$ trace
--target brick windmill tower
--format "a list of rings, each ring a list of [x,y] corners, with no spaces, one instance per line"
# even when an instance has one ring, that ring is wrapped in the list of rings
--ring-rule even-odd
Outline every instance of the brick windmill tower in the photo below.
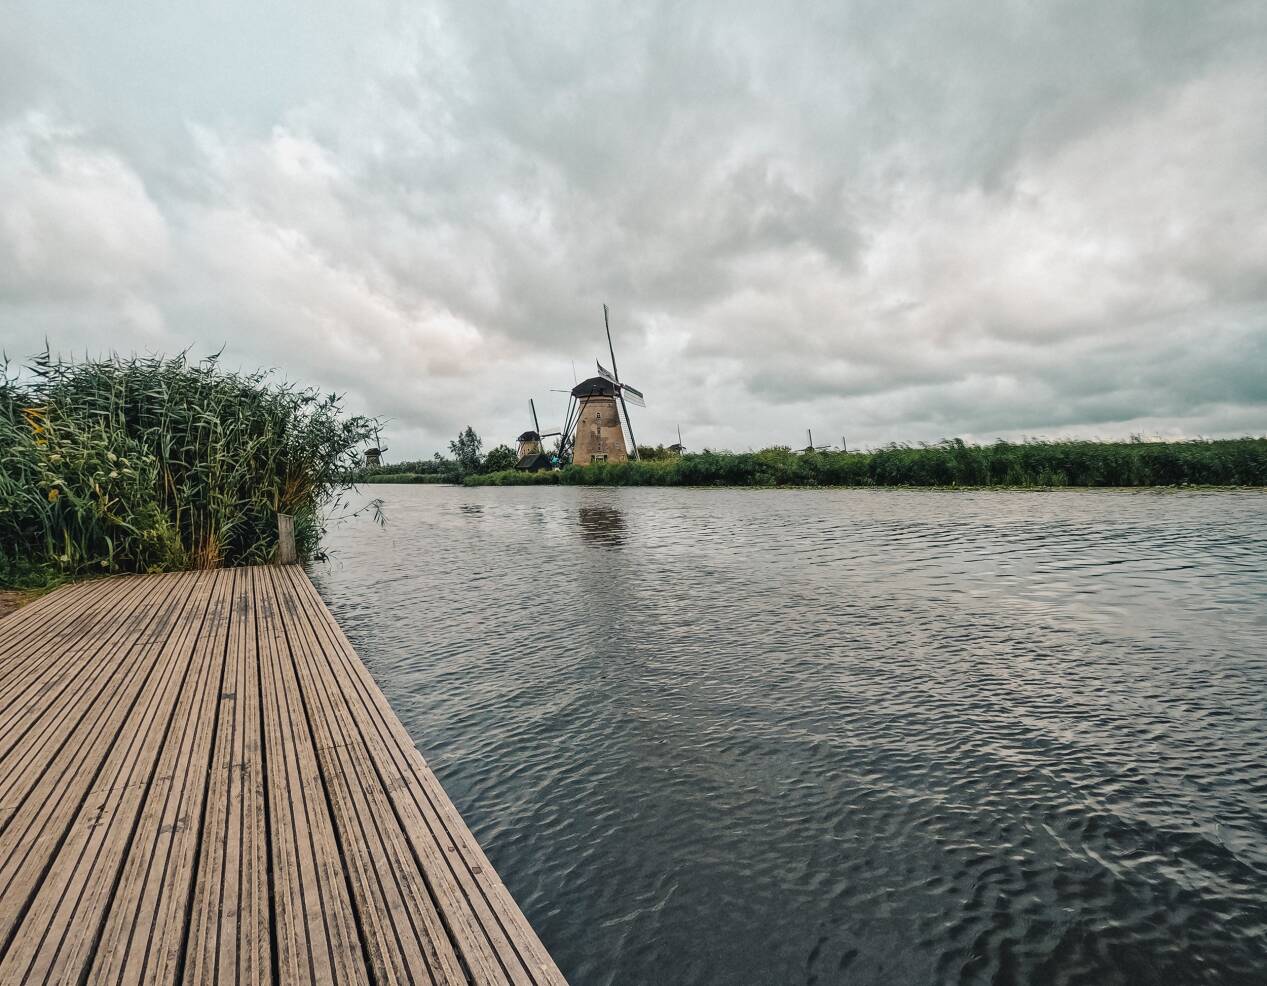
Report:
[[[628,404],[646,407],[642,391],[620,381],[610,330],[608,308],[604,305],[604,319],[612,365],[610,372],[597,362],[598,375],[580,382],[573,388],[563,430],[565,446],[571,442],[571,460],[574,464],[586,465],[598,462],[623,462],[630,458],[622,422],[622,413],[633,447],[632,458],[637,459],[637,449],[627,408]]]

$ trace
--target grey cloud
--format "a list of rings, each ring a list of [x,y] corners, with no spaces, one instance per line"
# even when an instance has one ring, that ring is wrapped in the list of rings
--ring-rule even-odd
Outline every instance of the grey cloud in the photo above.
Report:
[[[1266,74],[1267,13],[1260,3],[952,3],[917,9],[885,3],[434,5],[217,5],[204,11],[141,3],[123,12],[22,0],[8,27],[0,73],[0,334],[9,352],[37,349],[45,336],[67,348],[220,348],[242,364],[280,365],[292,377],[347,391],[358,407],[393,418],[393,454],[428,454],[469,421],[493,443],[518,433],[527,396],[542,404],[605,351],[600,303],[611,302],[622,372],[648,392],[650,406],[635,422],[640,440],[669,441],[680,422],[692,448],[797,443],[805,427],[870,443],[1061,430],[1117,436],[1142,427],[1170,434],[1262,432],[1267,396],[1253,367],[1267,354]]]

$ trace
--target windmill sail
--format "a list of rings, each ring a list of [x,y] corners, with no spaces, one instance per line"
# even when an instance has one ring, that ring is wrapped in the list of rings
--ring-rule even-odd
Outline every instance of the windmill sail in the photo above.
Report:
[[[616,395],[619,400],[629,432],[629,439],[632,446],[632,459],[639,459],[637,443],[633,433],[632,424],[628,411],[623,388],[619,381],[618,368],[611,336],[608,307],[604,302],[603,308],[605,329],[612,363],[612,375],[610,379],[616,386]],[[601,363],[598,369],[602,370]]]
[[[643,393],[637,389],[627,384],[621,384],[621,391],[624,398],[627,403],[640,407],[646,407],[645,400]]]
[[[613,373],[602,366],[602,364],[596,361],[597,370],[599,376],[611,382],[616,383],[617,381]]]

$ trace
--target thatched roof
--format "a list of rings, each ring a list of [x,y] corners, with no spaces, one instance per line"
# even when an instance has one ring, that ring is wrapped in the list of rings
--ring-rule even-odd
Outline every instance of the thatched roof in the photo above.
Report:
[[[616,393],[616,387],[612,382],[600,376],[595,376],[580,382],[572,389],[572,397],[583,398],[593,396],[603,396],[614,397]]]
[[[543,453],[526,455],[517,462],[515,468],[519,470],[534,471],[538,471],[552,468],[553,464],[549,456]]]

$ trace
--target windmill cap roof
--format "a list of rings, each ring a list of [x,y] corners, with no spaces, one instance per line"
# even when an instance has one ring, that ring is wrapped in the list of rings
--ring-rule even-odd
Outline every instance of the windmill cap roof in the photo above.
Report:
[[[539,440],[540,438],[539,434],[535,431],[529,430],[521,434],[515,441],[520,442]]]
[[[615,385],[610,381],[600,376],[595,376],[582,381],[573,388],[572,393],[573,397],[581,398],[593,396],[615,396],[616,392]]]

